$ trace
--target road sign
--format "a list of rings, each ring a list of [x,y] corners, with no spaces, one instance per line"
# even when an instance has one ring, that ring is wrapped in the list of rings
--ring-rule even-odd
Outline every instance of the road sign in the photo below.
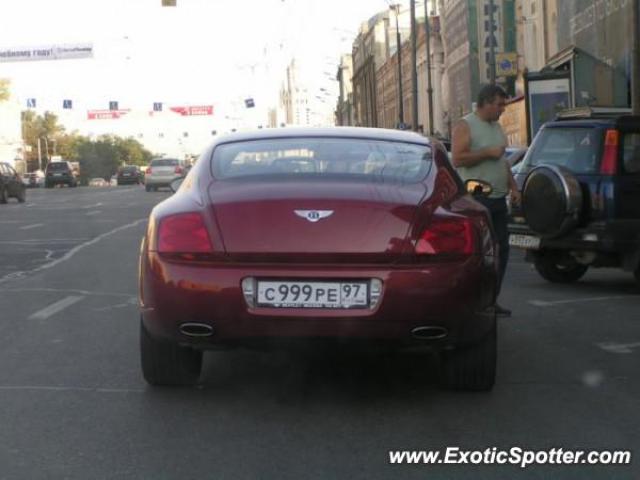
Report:
[[[518,72],[518,66],[517,53],[510,52],[512,53],[499,53],[495,55],[496,59],[496,76],[516,76]]]
[[[154,102],[153,105],[153,111],[160,112],[162,111],[163,105],[161,102]]]
[[[87,113],[87,118],[90,120],[115,119],[118,119],[129,112],[129,110],[88,110]]]
[[[245,99],[245,104],[246,108],[253,108],[255,107],[255,103],[253,98],[249,98]]]
[[[28,98],[27,101],[27,107],[30,108],[35,108],[36,106],[36,99],[34,98]]]
[[[110,101],[109,104],[109,110],[113,111],[118,110],[118,102],[116,101]]]
[[[63,100],[63,109],[72,109],[72,100],[68,99],[64,99],[66,100]]]

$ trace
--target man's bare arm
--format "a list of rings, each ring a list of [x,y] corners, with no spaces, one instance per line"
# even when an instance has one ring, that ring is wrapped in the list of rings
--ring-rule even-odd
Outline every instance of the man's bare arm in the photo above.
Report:
[[[463,119],[455,127],[452,133],[452,162],[455,167],[470,167],[475,165],[488,158],[499,158],[504,154],[505,146],[489,147],[472,152],[470,151],[471,143],[470,129],[468,125]]]

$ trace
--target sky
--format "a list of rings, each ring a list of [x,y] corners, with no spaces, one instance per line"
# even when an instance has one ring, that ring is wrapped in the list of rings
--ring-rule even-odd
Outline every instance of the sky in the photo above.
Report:
[[[387,0],[177,0],[178,7],[161,7],[161,0],[4,0],[0,48],[43,46],[64,43],[94,43],[94,57],[90,59],[0,63],[0,76],[12,79],[12,94],[26,107],[26,98],[36,98],[38,114],[45,110],[57,112],[66,128],[95,133],[111,129],[117,134],[150,135],[140,122],[151,123],[147,114],[154,101],[169,105],[215,105],[213,118],[179,118],[162,115],[169,130],[186,131],[206,123],[208,130],[228,128],[230,119],[241,117],[249,123],[258,122],[267,105],[275,103],[288,61],[295,56],[305,70],[303,74],[315,89],[324,88],[337,95],[337,84],[323,73],[335,74],[340,55],[351,51],[351,45],[361,23],[388,6]],[[118,100],[120,108],[136,110],[140,115],[131,115],[128,122],[111,120],[86,120],[86,110],[107,108],[110,100]],[[255,98],[257,108],[249,113],[243,107],[243,99],[249,97]],[[62,99],[73,99],[73,111],[62,111]],[[329,111],[335,107],[335,97],[330,97],[328,103],[319,106]],[[176,137],[173,131],[164,137]]]

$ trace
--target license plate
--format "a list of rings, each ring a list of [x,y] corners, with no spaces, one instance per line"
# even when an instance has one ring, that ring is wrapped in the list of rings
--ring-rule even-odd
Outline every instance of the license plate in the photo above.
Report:
[[[131,175],[128,173],[124,173],[123,176],[128,177]]]
[[[509,245],[512,246],[527,249],[540,249],[540,238],[535,236],[525,235],[521,235],[518,234],[514,235],[509,235]]]
[[[289,281],[258,281],[257,290],[257,305],[278,308],[320,308],[335,309],[368,308],[368,282],[311,282]]]

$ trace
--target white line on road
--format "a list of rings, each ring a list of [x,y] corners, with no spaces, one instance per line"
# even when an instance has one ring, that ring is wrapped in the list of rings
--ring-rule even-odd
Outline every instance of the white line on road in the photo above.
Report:
[[[640,347],[640,342],[628,343],[623,343],[607,342],[605,343],[601,343],[595,344],[600,348],[610,353],[623,354],[629,354],[633,353],[633,349]]]
[[[44,224],[40,223],[36,223],[38,224],[33,224],[21,227],[18,228],[21,230],[27,230],[44,226]]]
[[[97,215],[101,213],[101,211],[90,211],[92,212],[88,212],[87,211],[86,216],[92,216]]]
[[[31,320],[33,319],[38,320],[44,320],[78,302],[85,298],[84,296],[74,296],[72,295],[52,304],[45,308],[33,314],[28,318]]]
[[[131,223],[123,225],[98,236],[73,248],[62,257],[51,262],[40,266],[30,271],[14,272],[6,275],[0,279],[0,284],[5,282],[22,278],[29,274],[35,273],[52,268],[63,262],[67,261],[84,248],[93,245],[110,236],[123,230],[129,229],[147,221],[147,218],[142,218]]]
[[[606,301],[610,300],[623,299],[633,298],[633,295],[628,295],[624,296],[611,296],[603,297],[581,298],[561,300],[553,301],[535,300],[529,300],[528,303],[534,306],[541,307],[549,307],[557,305],[567,304],[574,303],[591,302],[596,301]]]
[[[102,202],[98,202],[98,203],[92,205],[88,205],[81,208],[85,209],[89,209],[94,208],[100,206],[104,205],[103,204]]]

